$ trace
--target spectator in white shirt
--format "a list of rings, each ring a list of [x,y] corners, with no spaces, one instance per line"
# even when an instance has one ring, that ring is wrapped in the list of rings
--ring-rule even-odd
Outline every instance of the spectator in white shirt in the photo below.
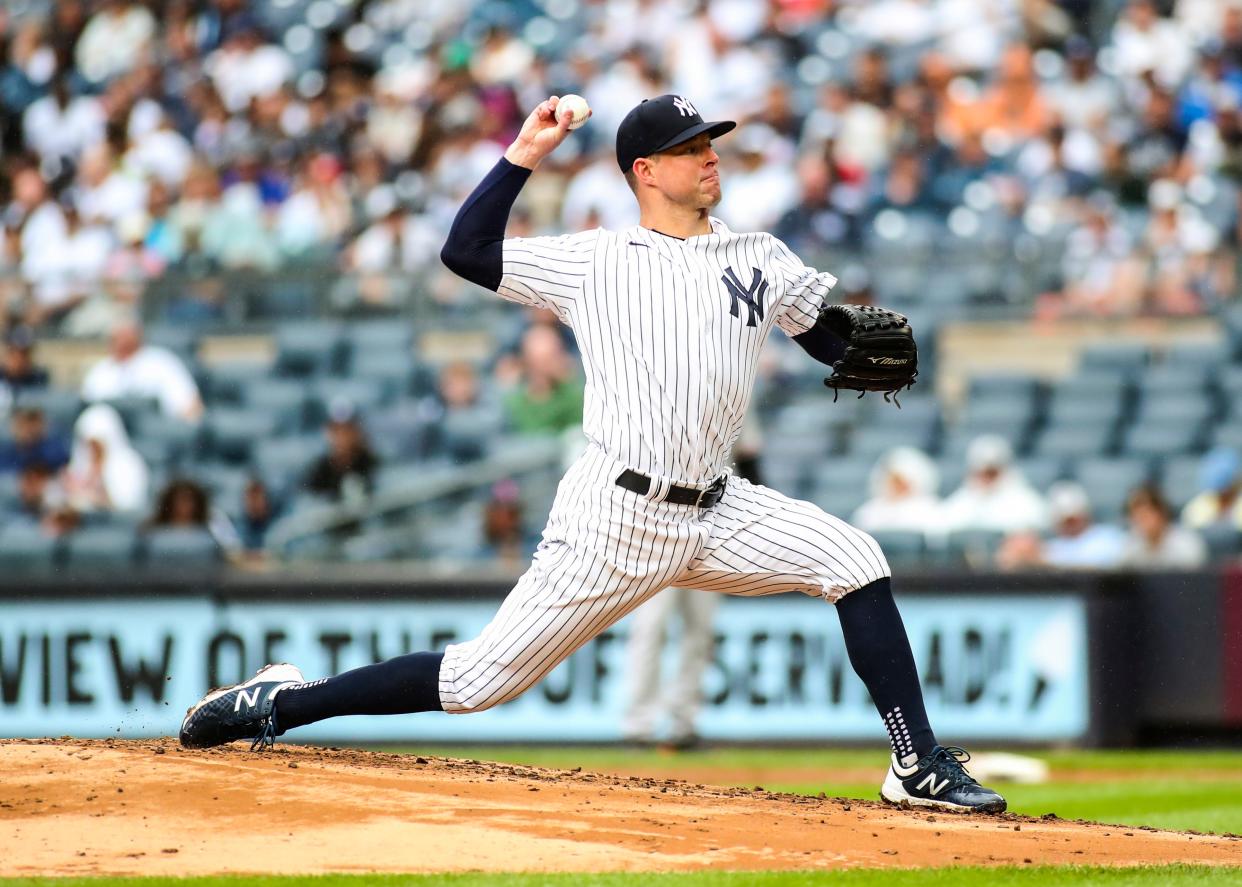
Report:
[[[114,408],[105,404],[96,404],[84,410],[75,424],[72,456],[62,475],[63,486],[70,506],[78,512],[106,511],[133,512],[146,508],[149,479],[147,465],[131,445],[120,416]]]
[[[941,502],[937,494],[940,474],[931,459],[921,451],[912,447],[897,447],[883,455],[872,471],[870,479],[871,498],[856,510],[851,523],[869,532],[889,530],[934,533],[941,523]]]
[[[51,93],[29,106],[23,117],[23,130],[27,146],[36,152],[44,162],[75,159],[87,148],[102,141],[105,137],[106,117],[100,101],[95,96],[83,95],[75,97],[70,96],[68,77],[62,74],[53,81]]]
[[[90,19],[77,42],[75,53],[78,71],[92,83],[100,84],[119,74],[129,71],[145,59],[156,32],[156,22],[149,10],[134,0],[103,0],[100,10]]]
[[[1012,464],[1012,450],[1004,439],[995,435],[983,435],[972,441],[967,452],[968,475],[959,488],[945,500],[943,524],[948,531],[975,530],[1010,532],[1043,528],[1047,522],[1045,502]]]
[[[146,397],[156,399],[165,414],[195,424],[202,416],[203,406],[196,383],[182,361],[170,351],[162,347],[144,344],[142,325],[135,319],[126,317],[115,324],[110,335],[110,354],[89,370],[82,385],[82,399],[91,402],[127,397]]]
[[[211,53],[206,59],[205,68],[225,105],[231,113],[245,112],[253,98],[268,95],[279,90],[292,79],[294,72],[293,62],[287,52],[279,46],[265,43],[256,23],[246,21],[236,27],[221,48]]]

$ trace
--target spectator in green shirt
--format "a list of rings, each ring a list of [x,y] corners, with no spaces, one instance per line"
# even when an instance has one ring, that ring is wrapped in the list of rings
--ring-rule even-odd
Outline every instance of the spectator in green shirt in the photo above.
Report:
[[[519,359],[521,374],[517,386],[505,396],[504,403],[508,423],[512,429],[521,433],[557,433],[582,424],[584,387],[576,366],[556,331],[544,325],[535,325],[522,336]]]

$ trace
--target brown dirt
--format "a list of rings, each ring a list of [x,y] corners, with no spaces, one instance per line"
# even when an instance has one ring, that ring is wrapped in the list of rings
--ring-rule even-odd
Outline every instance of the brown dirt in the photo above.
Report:
[[[1242,839],[1012,816],[971,817],[901,811],[876,803],[711,787],[672,780],[584,773],[446,759],[284,746],[262,756],[241,747],[198,752],[182,751],[174,741],[91,741],[66,739],[0,741],[0,876],[157,875],[387,871],[625,871],[717,869],[791,869],[1045,863],[1117,864],[1187,862],[1242,865]]]

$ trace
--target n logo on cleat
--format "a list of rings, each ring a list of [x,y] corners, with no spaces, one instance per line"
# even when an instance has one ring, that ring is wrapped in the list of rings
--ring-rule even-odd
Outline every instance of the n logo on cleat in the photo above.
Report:
[[[934,773],[928,773],[924,779],[916,786],[916,790],[921,790],[927,787],[929,794],[934,797],[941,793],[950,783],[950,779],[947,777],[937,786]]]
[[[256,686],[251,690],[249,696],[245,690],[240,690],[235,705],[235,713],[239,711],[244,700],[248,707],[252,708],[257,706],[261,687]]]

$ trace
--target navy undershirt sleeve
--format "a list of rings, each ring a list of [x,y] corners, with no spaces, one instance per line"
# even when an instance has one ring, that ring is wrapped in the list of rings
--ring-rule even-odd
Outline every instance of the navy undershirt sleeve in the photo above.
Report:
[[[792,337],[795,342],[814,359],[830,367],[845,356],[847,344],[844,340],[817,323],[808,331],[799,335]]]
[[[469,196],[456,215],[440,255],[445,266],[463,278],[494,291],[498,289],[502,278],[503,242],[510,210],[532,170],[511,163],[502,157]]]

